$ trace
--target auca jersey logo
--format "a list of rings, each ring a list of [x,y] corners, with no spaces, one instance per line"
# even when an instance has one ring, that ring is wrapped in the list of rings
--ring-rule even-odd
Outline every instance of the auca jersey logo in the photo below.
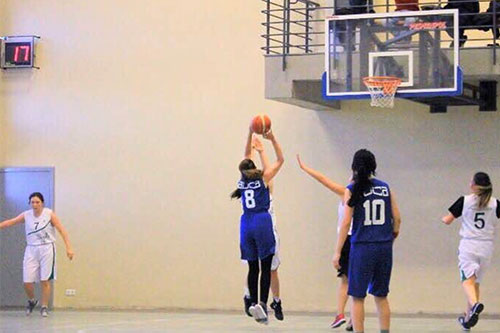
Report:
[[[257,180],[257,181],[250,182],[246,184],[246,187],[244,181],[239,181],[238,184],[238,189],[243,190],[253,189],[257,189],[261,187],[261,182]]]
[[[373,194],[377,196],[388,197],[389,195],[389,191],[387,187],[385,186],[377,186],[371,188],[370,191],[364,193],[365,198],[366,197],[369,196]]]

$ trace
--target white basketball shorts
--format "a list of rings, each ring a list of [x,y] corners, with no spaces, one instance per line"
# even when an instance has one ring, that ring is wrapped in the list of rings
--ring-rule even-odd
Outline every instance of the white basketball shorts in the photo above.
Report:
[[[56,280],[56,266],[55,261],[56,257],[55,244],[51,243],[50,244],[38,245],[35,246],[31,245],[26,246],[23,264],[23,281],[26,283],[32,283],[41,281]]]
[[[476,282],[480,283],[487,269],[490,265],[494,249],[493,242],[489,241],[474,240],[468,239],[462,239],[460,242],[458,255],[460,272],[462,281],[474,276],[476,277]]]
[[[273,225],[273,229],[275,240],[275,252],[272,260],[271,269],[273,271],[277,270],[280,264],[279,250],[280,248],[280,241],[276,225],[276,218],[274,212],[271,213],[271,214]]]

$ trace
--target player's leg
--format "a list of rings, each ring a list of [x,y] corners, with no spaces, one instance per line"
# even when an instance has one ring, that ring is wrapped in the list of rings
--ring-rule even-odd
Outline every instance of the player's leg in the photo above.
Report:
[[[340,314],[344,314],[346,305],[348,300],[347,289],[348,291],[348,279],[346,275],[341,275],[340,279],[340,283],[337,292],[337,299],[338,303],[337,308],[337,313]]]
[[[34,283],[39,280],[40,270],[39,263],[37,259],[35,249],[31,246],[26,246],[23,262],[23,275],[24,289],[28,299],[26,309],[26,315],[30,315],[38,303],[38,300],[35,299]]]
[[[475,275],[472,275],[472,276],[462,281],[462,286],[467,299],[468,306],[467,308],[469,309],[475,304],[478,302],[478,296],[476,292],[476,279]]]
[[[280,285],[278,273],[278,272],[277,268],[276,270],[271,270],[271,290],[273,297],[274,300],[280,300]]]
[[[48,316],[48,306],[51,293],[51,282],[49,281],[41,281],[41,314],[44,318]]]
[[[251,317],[251,312],[250,314],[249,309],[252,304],[252,300],[250,296],[250,292],[248,286],[248,284],[245,285],[244,299],[243,297],[244,303],[244,310],[247,315]],[[248,277],[247,280],[248,282]]]
[[[247,279],[247,283],[249,291],[251,302],[253,304],[257,304],[258,302],[258,285],[260,269],[259,268],[259,264],[258,260],[248,260],[249,271],[248,272]]]
[[[266,325],[268,323],[267,310],[267,302],[269,294],[271,281],[271,267],[276,245],[273,229],[273,225],[271,215],[267,212],[255,215],[255,226],[254,238],[261,266],[260,283],[260,301],[252,310],[252,306],[250,310],[255,320]]]
[[[389,291],[390,280],[392,271],[392,242],[378,243],[374,248],[373,255],[375,257],[376,263],[373,277],[370,286],[369,292],[375,297],[375,301],[378,313],[379,323],[381,332],[389,332],[390,326],[390,321],[391,313],[388,298],[387,298]]]
[[[351,296],[352,303],[351,308],[351,316],[353,327],[355,332],[364,332],[364,301],[369,284],[372,279],[376,263],[372,252],[373,250],[370,244],[357,243],[352,245],[349,260],[348,291],[348,295]]]
[[[351,312],[352,312],[351,316],[354,330],[357,333],[364,332],[364,319],[365,315],[364,308],[364,298],[354,297],[352,297],[352,308]]]
[[[24,285],[24,289],[27,296],[29,300],[34,300],[35,298],[34,283],[26,283],[25,281]]]
[[[350,236],[348,236],[345,242],[341,251],[340,264],[340,268],[337,276],[341,279],[337,289],[337,314],[330,326],[333,328],[341,327],[346,321],[344,312],[348,299],[348,283],[349,261],[351,243],[350,242]],[[346,328],[347,331],[352,325],[348,325]]]
[[[470,308],[468,319],[466,325],[470,328],[474,327],[478,323],[480,313],[484,310],[484,305],[480,301],[480,295],[479,286],[482,279],[491,262],[492,251],[492,247],[483,249],[482,253],[479,257],[479,267],[476,271],[475,278],[473,281],[473,285],[469,288],[474,290],[474,294],[476,299],[476,303],[471,303]],[[469,304],[471,301],[469,299]],[[472,281],[469,282],[472,283]]]
[[[269,256],[261,260],[261,265],[260,288],[260,303],[267,304],[270,289],[271,281],[271,273],[272,255]]]
[[[379,319],[380,331],[383,332],[389,332],[390,326],[390,319],[391,313],[389,303],[387,297],[375,297],[375,301],[377,309]]]
[[[260,289],[260,303],[267,304],[271,283],[271,270],[273,259],[276,249],[276,239],[274,234],[272,218],[268,212],[256,215],[256,222],[255,241],[258,252],[258,256],[260,260],[261,264]]]
[[[48,307],[51,294],[51,281],[56,279],[56,253],[55,246],[53,243],[51,244],[42,245],[37,247],[40,254],[40,269],[41,291],[42,295],[41,300],[41,313],[44,317],[48,316]]]
[[[337,314],[330,326],[334,328],[340,327],[342,325],[346,322],[345,317],[345,307],[347,303],[348,299],[347,290],[348,292],[348,279],[346,274],[339,273],[340,282],[337,288]]]
[[[268,324],[267,307],[267,302],[269,294],[270,289],[271,277],[271,271],[270,271],[272,259],[272,255],[269,256],[261,260],[260,261],[261,272],[260,275],[260,292],[259,294],[260,298],[260,302],[251,306],[249,310],[252,316],[258,322],[264,324]],[[251,294],[253,289],[250,289]]]
[[[469,328],[474,327],[477,323],[479,319],[479,315],[484,309],[484,305],[479,302],[479,297],[478,290],[476,287],[476,276],[474,275],[469,278],[463,281],[462,285],[467,298],[468,308],[467,316],[464,327]]]
[[[284,316],[282,308],[282,303],[280,297],[280,285],[278,271],[277,267],[275,269],[275,262],[276,254],[274,255],[271,270],[271,289],[273,297],[273,300],[270,306],[273,309],[276,319],[280,321],[284,319]]]

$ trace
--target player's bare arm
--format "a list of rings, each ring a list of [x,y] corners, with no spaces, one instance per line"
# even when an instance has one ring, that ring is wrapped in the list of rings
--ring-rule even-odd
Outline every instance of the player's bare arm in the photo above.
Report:
[[[2,229],[7,228],[20,223],[24,222],[24,214],[21,214],[16,217],[12,219],[10,219],[0,222],[0,229]]]

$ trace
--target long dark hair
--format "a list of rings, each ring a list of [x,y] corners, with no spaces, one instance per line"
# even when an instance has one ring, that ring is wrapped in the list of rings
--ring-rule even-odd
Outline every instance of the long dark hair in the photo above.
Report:
[[[364,193],[368,191],[372,187],[372,183],[370,179],[371,175],[375,175],[375,171],[377,166],[375,157],[373,153],[366,149],[359,149],[354,155],[352,165],[353,176],[352,178],[354,184],[352,190],[352,195],[347,204],[351,207],[355,206],[362,201]]]
[[[477,172],[473,178],[473,184],[477,186],[478,190],[479,203],[478,204],[479,208],[483,208],[487,206],[491,198],[492,194],[492,186],[490,178],[488,174],[484,172]]]
[[[245,159],[239,163],[239,170],[241,173],[243,179],[248,180],[255,180],[261,178],[263,173],[262,170],[257,169],[257,168],[255,164],[251,159]],[[241,198],[241,193],[240,189],[236,189],[230,195],[231,199],[237,198],[237,199]]]

